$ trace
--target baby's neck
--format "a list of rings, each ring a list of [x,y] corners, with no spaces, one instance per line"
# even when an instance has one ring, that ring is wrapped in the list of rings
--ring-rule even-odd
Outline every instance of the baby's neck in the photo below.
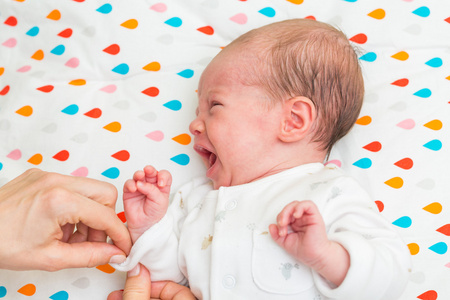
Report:
[[[287,170],[303,165],[314,163],[324,163],[325,156],[320,156],[322,157],[312,157],[308,159],[303,159],[293,160],[286,162],[280,162],[279,164],[275,165],[259,176],[250,181],[251,182],[256,181],[263,178],[274,175]]]

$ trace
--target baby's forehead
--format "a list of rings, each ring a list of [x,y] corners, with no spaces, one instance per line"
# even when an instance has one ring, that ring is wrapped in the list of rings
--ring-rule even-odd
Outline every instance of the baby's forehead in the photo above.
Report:
[[[253,54],[243,52],[236,49],[229,50],[226,48],[220,54],[215,57],[203,72],[199,82],[198,89],[199,92],[211,88],[211,86],[217,87],[218,92],[223,92],[219,87],[239,85],[249,85],[250,80],[249,79],[261,76],[264,71],[264,66],[262,65],[262,61],[257,53],[253,52]]]

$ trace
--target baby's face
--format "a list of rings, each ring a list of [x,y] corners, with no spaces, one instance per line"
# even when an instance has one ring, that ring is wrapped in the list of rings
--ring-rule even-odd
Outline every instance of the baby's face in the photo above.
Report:
[[[221,186],[229,186],[247,183],[265,176],[271,171],[273,162],[270,158],[269,149],[276,139],[276,134],[281,125],[282,105],[267,105],[268,98],[262,89],[258,87],[241,84],[242,72],[242,58],[236,59],[232,51],[214,59],[204,72],[200,80],[198,92],[199,100],[196,119],[190,125],[190,130],[194,137],[194,148],[201,157],[207,168],[207,176],[213,181],[215,190]]]

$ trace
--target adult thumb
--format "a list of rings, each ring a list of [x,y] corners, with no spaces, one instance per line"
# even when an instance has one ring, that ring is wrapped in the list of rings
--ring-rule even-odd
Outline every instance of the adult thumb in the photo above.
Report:
[[[151,293],[151,281],[150,274],[146,267],[140,264],[138,264],[135,268],[128,272],[128,276],[126,281],[124,290],[123,295],[123,300],[149,300]]]
[[[128,272],[127,278],[124,290],[118,290],[113,292],[109,294],[107,300],[149,300],[151,292],[151,283],[150,274],[148,270],[142,265],[138,264],[135,268]]]

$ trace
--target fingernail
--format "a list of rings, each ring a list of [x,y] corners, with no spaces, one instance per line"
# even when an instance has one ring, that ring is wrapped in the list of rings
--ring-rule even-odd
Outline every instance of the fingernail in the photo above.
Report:
[[[133,277],[139,275],[140,271],[140,264],[138,263],[133,269],[128,272],[128,277]]]
[[[116,255],[112,256],[109,263],[119,264],[124,262],[126,259],[127,258],[123,255]]]

